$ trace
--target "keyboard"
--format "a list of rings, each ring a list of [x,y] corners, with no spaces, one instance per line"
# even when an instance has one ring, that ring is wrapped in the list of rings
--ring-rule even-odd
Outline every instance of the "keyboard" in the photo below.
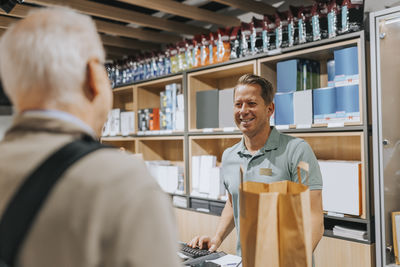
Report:
[[[180,252],[185,255],[191,258],[196,258],[208,255],[209,255],[213,252],[211,252],[206,249],[202,249],[189,247],[186,243],[181,243],[181,247]]]
[[[180,250],[178,254],[178,255],[183,261],[183,265],[186,266],[193,266],[197,267],[204,263],[207,260],[213,260],[226,255],[226,253],[222,252],[209,252],[208,250],[204,249],[194,248],[190,247],[185,243],[183,243],[179,242],[180,246]]]

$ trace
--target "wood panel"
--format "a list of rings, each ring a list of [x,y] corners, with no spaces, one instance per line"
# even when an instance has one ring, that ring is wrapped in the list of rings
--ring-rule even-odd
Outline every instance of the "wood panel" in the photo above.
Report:
[[[114,146],[118,148],[123,148],[128,151],[132,153],[136,153],[135,148],[136,147],[135,145],[136,141],[135,140],[131,140],[124,138],[120,137],[122,138],[102,138],[101,142],[105,144]]]
[[[335,238],[323,237],[316,249],[314,253],[315,261],[315,267],[375,267],[375,246],[371,245],[337,239]]]
[[[198,235],[207,235],[211,237],[214,235],[217,228],[218,223],[220,216],[211,215],[192,211],[176,208],[175,207],[175,212],[177,225],[179,236],[180,241],[188,242],[194,237]],[[223,251],[230,254],[236,254],[236,239],[237,241],[236,229],[234,229],[227,237],[221,245],[218,251]]]
[[[226,136],[222,137],[216,136],[211,137],[209,136],[206,138],[202,138],[190,137],[190,151],[189,149],[190,156],[209,155],[215,155],[217,158],[217,163],[220,164],[221,162],[222,155],[225,149],[229,148],[237,143],[241,140],[241,136]]]
[[[137,109],[152,108],[160,108],[160,92],[165,91],[165,87],[167,84],[178,83],[182,85],[182,81],[183,77],[182,75],[174,76],[158,80],[142,83],[136,86],[137,98],[138,99],[137,104]]]
[[[138,153],[142,153],[145,160],[167,160],[180,162],[184,162],[184,154],[183,139],[179,140],[167,139],[160,140],[154,139],[149,139],[143,138],[138,140]]]
[[[149,51],[152,50],[160,50],[161,46],[160,45],[148,42],[144,42],[128,38],[122,38],[104,34],[101,34],[100,36],[103,43],[105,45],[124,48]]]
[[[262,2],[258,2],[250,0],[213,0],[216,2],[223,4],[240,9],[245,11],[258,13],[259,14],[266,14],[273,15],[275,12],[275,8],[272,6]]]
[[[127,3],[144,7],[183,17],[201,21],[208,22],[219,25],[226,26],[240,26],[240,20],[234,17],[221,14],[204,9],[173,1],[169,0],[154,0],[150,1],[146,0],[119,0]]]
[[[154,31],[140,29],[129,27],[127,26],[95,19],[95,23],[98,31],[104,33],[121,36],[131,38],[135,38],[139,39],[143,41],[147,41],[157,43],[174,43],[180,41],[181,39],[180,37],[166,34],[160,33],[155,34]]]
[[[165,87],[167,84],[178,83],[182,84],[183,75],[175,75],[175,76],[159,79],[151,81],[145,82],[138,84],[138,87],[145,89],[156,89],[161,90],[161,89],[165,90]]]
[[[128,23],[132,23],[137,25],[173,32],[193,35],[204,32],[203,28],[198,27],[174,21],[156,17],[133,11],[127,9],[119,8],[103,4],[85,0],[27,0],[26,2],[47,6],[57,6],[61,5],[68,6],[89,15]]]
[[[138,110],[139,109],[152,108],[160,108],[160,93],[163,89],[157,90],[146,90],[139,87],[137,89],[138,98],[137,105]]]
[[[309,143],[318,159],[329,160],[340,160],[359,161],[363,161],[363,137],[361,132],[359,133],[317,133],[295,134],[290,134],[293,136],[298,137],[303,139]]]
[[[121,110],[134,111],[133,89],[131,87],[129,90],[117,91],[116,90],[113,94],[113,108],[120,108]]]
[[[364,137],[362,132],[344,132],[340,133],[316,133],[294,134],[291,135],[304,139],[310,145],[318,159],[325,160],[339,160],[358,161],[362,162],[361,175],[361,186],[362,212],[360,217],[365,219],[367,214],[366,213],[366,179],[365,166]]]

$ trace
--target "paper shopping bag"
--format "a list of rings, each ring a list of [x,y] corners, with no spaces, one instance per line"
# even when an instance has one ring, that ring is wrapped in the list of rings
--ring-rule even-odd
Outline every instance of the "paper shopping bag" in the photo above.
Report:
[[[310,204],[310,193],[308,187],[301,183],[300,168],[306,169],[308,178],[308,163],[302,162],[298,166],[299,183],[295,183],[290,181],[284,181],[267,184],[255,182],[245,182],[241,181],[240,192],[240,238],[242,250],[243,267],[310,267],[312,263],[311,215]]]

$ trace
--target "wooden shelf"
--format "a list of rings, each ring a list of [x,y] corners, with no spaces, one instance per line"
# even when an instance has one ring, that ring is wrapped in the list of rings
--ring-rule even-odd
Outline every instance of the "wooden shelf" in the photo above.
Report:
[[[257,60],[258,71],[259,75],[265,78],[271,82],[276,89],[277,87],[277,73],[276,66],[278,62],[293,59],[308,59],[318,61],[320,64],[320,88],[328,87],[327,61],[334,58],[334,51],[340,48],[357,47],[358,53],[359,93],[359,99],[360,121],[356,122],[347,122],[343,124],[346,126],[353,126],[362,125],[364,120],[363,107],[364,103],[363,98],[363,91],[365,87],[364,83],[362,59],[364,57],[362,50],[361,38],[354,39],[346,40],[305,49],[292,51],[284,54],[263,58]],[[314,124],[313,127],[326,127],[328,124]]]
[[[366,191],[367,193],[366,186],[365,160],[364,141],[364,132],[326,132],[324,133],[296,133],[290,135],[304,139],[311,146],[318,160],[336,160],[359,161],[362,163],[361,174],[361,186],[362,212],[360,218],[366,219],[367,214]]]
[[[172,83],[181,83],[185,97],[185,116],[186,129],[182,131],[173,131],[153,134],[149,132],[137,133],[129,137],[110,137],[101,139],[106,143],[112,143],[118,146],[128,146],[128,150],[138,153],[142,153],[145,160],[167,160],[185,167],[185,188],[186,195],[179,195],[187,198],[188,204],[192,198],[218,202],[224,201],[199,197],[190,195],[191,171],[191,156],[212,155],[217,156],[217,165],[221,165],[221,158],[225,149],[239,142],[243,136],[237,128],[231,129],[196,129],[196,92],[217,89],[221,90],[233,88],[236,84],[239,77],[247,73],[259,74],[272,82],[276,87],[276,63],[280,61],[298,58],[305,58],[320,61],[320,87],[327,87],[327,76],[326,61],[333,58],[333,50],[353,46],[358,48],[360,112],[361,117],[360,122],[350,123],[345,123],[343,127],[330,127],[326,124],[313,124],[309,129],[297,129],[293,126],[288,129],[280,129],[281,132],[302,138],[309,143],[318,159],[325,160],[346,160],[362,162],[362,215],[356,217],[348,216],[342,217],[324,216],[327,222],[361,225],[368,230],[369,242],[357,241],[330,235],[329,231],[325,235],[340,239],[344,239],[350,243],[356,242],[368,244],[373,240],[371,228],[373,221],[369,213],[370,200],[368,171],[369,165],[367,137],[369,131],[364,112],[367,103],[366,98],[366,93],[364,57],[364,33],[363,31],[314,42],[300,45],[246,58],[242,58],[214,65],[204,67],[135,83],[130,85],[114,89],[114,106],[123,109],[130,106],[136,113],[139,109],[160,107],[160,92],[165,90],[165,85]],[[219,219],[215,216],[211,216],[192,210],[178,208],[181,224],[184,220],[200,217],[204,218],[204,224],[209,224],[210,220]],[[202,226],[196,224],[193,228],[185,225],[191,231],[185,234],[186,238],[192,237]],[[215,233],[215,226],[210,228],[211,234]],[[198,233],[205,234],[205,230]]]
[[[122,110],[120,111],[135,111],[134,94],[134,89],[131,87],[128,88],[123,90],[113,91],[113,108],[118,108]]]
[[[256,73],[256,60],[251,61],[243,62],[235,64],[228,65],[196,72],[192,72],[188,74],[188,119],[189,131],[197,130],[196,125],[196,116],[197,112],[196,101],[196,92],[214,89],[218,89],[221,90],[233,88],[236,85],[238,78],[247,73]]]
[[[183,167],[184,157],[184,141],[183,137],[173,137],[165,138],[161,139],[152,137],[146,137],[142,138],[137,138],[138,143],[138,147],[137,152],[142,154],[144,160],[168,160],[174,162],[181,162]]]
[[[136,153],[136,142],[135,138],[131,137],[103,137],[102,139],[101,137],[101,142],[105,144],[114,146],[118,148],[123,148],[128,151],[132,153]]]
[[[160,108],[160,92],[165,91],[165,86],[168,84],[177,83],[182,84],[183,77],[180,73],[180,75],[176,75],[161,79],[154,80],[142,83],[135,85],[138,102],[137,109],[154,108]]]

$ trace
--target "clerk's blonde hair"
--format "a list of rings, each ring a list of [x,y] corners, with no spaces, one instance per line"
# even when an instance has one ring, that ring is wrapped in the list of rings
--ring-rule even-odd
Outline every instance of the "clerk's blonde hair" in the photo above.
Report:
[[[31,13],[24,19],[11,26],[2,37],[0,41],[0,73],[5,92],[14,104],[22,99],[39,95],[46,101],[54,101],[58,104],[73,104],[82,93],[82,89],[85,85],[87,73],[87,63],[89,59],[96,59],[104,63],[104,51],[94,23],[90,17],[78,13],[69,8],[58,7],[54,8],[41,8]]]

